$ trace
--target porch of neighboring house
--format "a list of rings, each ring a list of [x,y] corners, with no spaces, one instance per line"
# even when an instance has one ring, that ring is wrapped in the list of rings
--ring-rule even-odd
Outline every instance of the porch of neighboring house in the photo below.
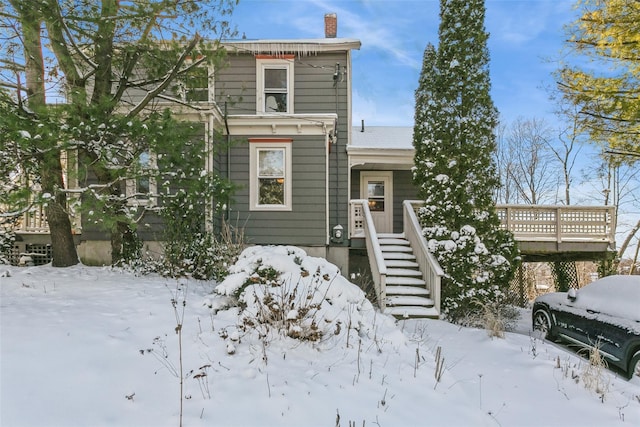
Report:
[[[43,206],[36,206],[30,211],[23,214],[18,220],[16,230],[16,239],[10,253],[8,254],[9,262],[14,265],[30,266],[37,265],[43,265],[51,262],[52,258],[51,240]]]
[[[44,206],[38,205],[34,205],[29,211],[22,214],[18,220],[14,228],[15,234],[15,240],[11,251],[7,254],[9,262],[13,265],[22,266],[38,266],[47,264],[51,262],[53,256],[51,242],[51,237],[48,223],[46,218]],[[76,245],[80,244],[81,229],[79,216],[72,218],[72,231]]]
[[[434,257],[427,249],[427,243],[422,235],[416,212],[422,203],[418,201],[405,200],[402,204],[403,214],[403,227],[400,233],[378,232],[373,213],[381,213],[374,193],[374,198],[352,200],[350,212],[350,235],[353,247],[365,247],[377,302],[382,310],[399,318],[413,317],[438,318],[440,314],[441,288],[444,272]],[[615,247],[615,208],[606,206],[592,207],[564,206],[497,205],[497,212],[503,227],[513,232],[524,260],[537,261],[576,260],[595,260],[610,257]]]

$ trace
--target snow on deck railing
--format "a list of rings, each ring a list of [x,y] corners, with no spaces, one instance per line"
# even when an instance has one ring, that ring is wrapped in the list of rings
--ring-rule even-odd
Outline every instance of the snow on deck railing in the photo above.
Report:
[[[433,255],[427,248],[427,243],[422,234],[422,229],[417,218],[416,211],[418,207],[423,205],[423,202],[406,200],[403,203],[403,230],[405,237],[409,242],[415,256],[427,288],[430,292],[436,309],[440,314],[441,292],[441,283],[444,276],[444,272],[438,262]]]
[[[497,205],[496,210],[502,227],[512,232],[516,240],[525,241],[574,241],[578,240],[588,242],[608,242],[612,244],[615,242],[615,206],[554,206],[532,205]]]

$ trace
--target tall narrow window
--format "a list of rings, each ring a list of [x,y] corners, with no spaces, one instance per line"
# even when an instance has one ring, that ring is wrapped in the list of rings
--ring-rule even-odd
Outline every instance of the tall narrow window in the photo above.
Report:
[[[151,157],[149,152],[145,152],[140,155],[139,160],[139,164],[142,170],[142,174],[136,178],[136,192],[138,198],[147,198],[151,188],[150,185],[150,177],[148,174],[151,164]]]
[[[172,86],[173,96],[184,102],[208,102],[213,100],[213,74],[208,64],[204,62],[182,74],[175,80],[175,84]],[[187,66],[191,61],[186,61]]]
[[[251,210],[291,210],[292,193],[291,162],[291,139],[252,139],[250,145],[250,162],[251,166],[250,187]]]
[[[138,158],[138,171],[135,178],[128,179],[126,182],[126,193],[128,204],[136,206],[145,205],[151,206],[155,205],[156,201],[155,193],[157,192],[157,185],[155,177],[155,173],[157,166],[155,155],[149,152],[142,152]]]
[[[286,59],[279,58],[275,59],[268,57],[259,57],[256,61],[257,67],[256,71],[257,81],[256,107],[258,113],[293,113],[293,56],[287,56]]]
[[[185,92],[184,97],[186,102],[205,102],[209,101],[209,73],[206,64],[204,66],[200,66],[193,69],[188,72],[184,82],[185,86]]]
[[[258,168],[257,172],[258,192],[258,205],[285,205],[285,183],[286,179],[285,172],[285,150],[282,148],[272,148],[270,149],[258,149]]]

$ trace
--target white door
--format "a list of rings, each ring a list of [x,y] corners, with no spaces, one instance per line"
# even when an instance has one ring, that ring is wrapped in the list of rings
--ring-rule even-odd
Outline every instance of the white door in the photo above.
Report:
[[[361,172],[361,180],[360,195],[362,199],[368,200],[369,207],[377,233],[393,233],[393,190],[392,171],[386,172]]]

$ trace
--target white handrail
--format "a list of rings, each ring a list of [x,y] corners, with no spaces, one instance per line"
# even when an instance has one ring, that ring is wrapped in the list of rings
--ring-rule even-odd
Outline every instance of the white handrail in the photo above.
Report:
[[[382,252],[378,239],[374,223],[369,208],[367,200],[351,200],[352,207],[358,206],[361,210],[362,231],[364,235],[365,239],[370,267],[376,295],[380,309],[384,311],[386,304],[386,279],[387,271]]]
[[[403,229],[405,237],[409,241],[423,276],[423,278],[434,302],[434,306],[439,314],[441,305],[441,291],[442,279],[445,274],[438,262],[433,255],[428,249],[426,240],[422,234],[422,228],[420,225],[415,211],[416,207],[423,205],[424,203],[420,201],[415,201],[407,200],[403,202]]]

